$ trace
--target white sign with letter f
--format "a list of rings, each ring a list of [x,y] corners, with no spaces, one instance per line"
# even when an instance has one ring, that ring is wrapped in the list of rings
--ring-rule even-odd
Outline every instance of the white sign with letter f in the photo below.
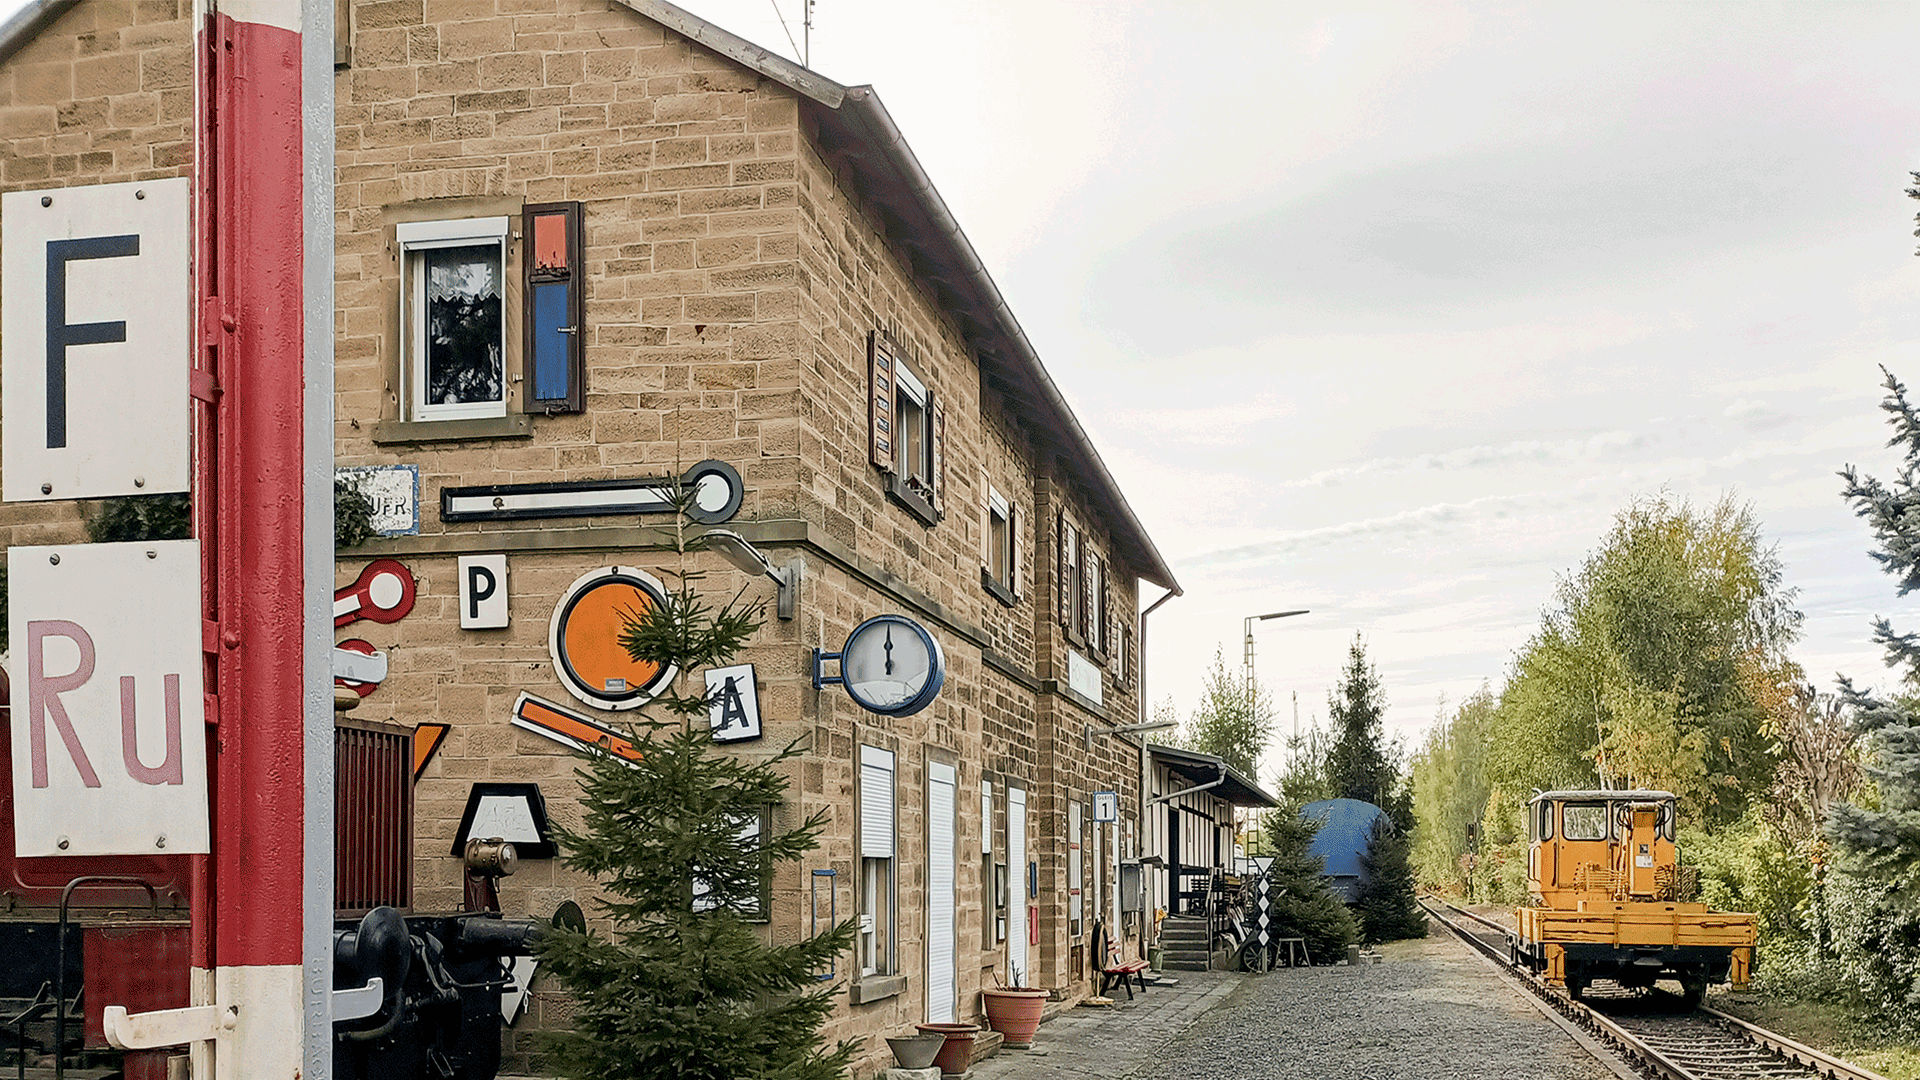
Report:
[[[171,179],[5,194],[0,200],[0,439],[4,460],[4,500],[10,502],[188,491],[190,462],[191,275],[189,249],[189,180]]]
[[[206,735],[198,597],[199,545],[195,540],[11,548],[8,553],[15,851],[20,856],[207,853],[209,849]]]

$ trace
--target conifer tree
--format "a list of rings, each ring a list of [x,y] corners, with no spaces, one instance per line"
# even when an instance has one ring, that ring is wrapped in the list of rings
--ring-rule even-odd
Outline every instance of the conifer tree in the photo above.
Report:
[[[1270,935],[1303,938],[1310,958],[1317,963],[1332,963],[1343,957],[1348,946],[1357,940],[1358,929],[1353,915],[1331,891],[1323,874],[1324,859],[1309,853],[1320,823],[1303,818],[1295,807],[1283,807],[1265,814],[1261,823],[1262,853],[1274,857],[1266,873],[1270,883],[1269,900]],[[1253,933],[1254,910],[1247,910],[1249,935]]]
[[[1332,742],[1326,756],[1326,776],[1331,796],[1368,802],[1385,810],[1401,830],[1410,830],[1414,825],[1410,793],[1400,790],[1398,774],[1385,746],[1383,724],[1386,701],[1377,669],[1367,660],[1364,641],[1356,634],[1339,688],[1328,695]]]
[[[1428,929],[1426,918],[1415,898],[1415,881],[1408,838],[1385,819],[1376,819],[1368,838],[1367,848],[1361,859],[1361,880],[1354,903],[1362,940],[1368,944],[1426,936]]]
[[[1870,782],[1866,798],[1832,805],[1827,827],[1841,881],[1836,882],[1835,930],[1852,947],[1848,978],[1872,1008],[1909,1031],[1920,1031],[1920,722],[1910,700],[1887,699],[1859,689],[1843,678],[1840,687],[1868,749],[1865,772]],[[1895,433],[1887,445],[1900,448],[1903,463],[1891,487],[1848,466],[1842,472],[1845,496],[1873,530],[1878,547],[1873,553],[1885,572],[1897,578],[1901,596],[1920,587],[1920,416],[1908,399],[1907,388],[1883,368],[1887,395],[1881,404]],[[1909,691],[1920,683],[1920,634],[1896,632],[1886,618],[1874,619],[1874,640],[1884,647],[1888,665],[1902,669]]]
[[[787,782],[779,769],[796,748],[763,760],[717,748],[711,739],[703,669],[726,663],[761,625],[761,606],[736,596],[720,607],[709,606],[696,587],[703,574],[689,569],[688,553],[698,547],[681,514],[673,532],[679,559],[665,601],[629,618],[620,641],[634,660],[671,667],[678,673],[631,727],[635,754],[596,753],[579,771],[584,821],[578,830],[556,826],[567,866],[593,875],[605,891],[598,910],[612,921],[611,937],[557,929],[547,937],[540,955],[576,1000],[571,1027],[549,1036],[553,1064],[571,1080],[823,1080],[844,1077],[856,1044],[822,1045],[819,1032],[837,988],[815,977],[853,943],[852,921],[810,939],[771,945],[763,928],[773,867],[796,861],[818,844],[824,811],[791,828],[778,828]]]

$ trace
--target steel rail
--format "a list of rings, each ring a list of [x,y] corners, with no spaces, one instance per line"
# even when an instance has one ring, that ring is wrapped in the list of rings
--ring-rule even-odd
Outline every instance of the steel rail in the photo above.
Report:
[[[1815,1071],[1821,1075],[1839,1080],[1888,1080],[1884,1076],[1858,1065],[1837,1058],[1717,1009],[1702,1006],[1701,1011],[1734,1028],[1770,1050]]]
[[[1639,1059],[1639,1064],[1665,1080],[1701,1080],[1700,1076],[1649,1045],[1626,1028],[1592,1008],[1548,988],[1535,974],[1518,968],[1492,944],[1444,914],[1424,897],[1420,902],[1429,913],[1461,939],[1496,962],[1543,1001],[1571,1020]],[[1719,1010],[1701,1007],[1699,1011],[1728,1026],[1733,1031],[1785,1060],[1831,1080],[1888,1080],[1879,1074],[1797,1042]],[[1439,905],[1508,937],[1512,932],[1507,927],[1444,900],[1433,898]]]

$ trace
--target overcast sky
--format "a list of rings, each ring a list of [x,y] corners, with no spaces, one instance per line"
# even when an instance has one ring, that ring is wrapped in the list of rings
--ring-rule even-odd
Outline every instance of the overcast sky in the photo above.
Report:
[[[1866,554],[1868,534],[1839,498],[1836,470],[1849,462],[1890,473],[1876,364],[1920,381],[1910,168],[1920,168],[1920,4],[1864,4],[1349,5],[1033,0],[1008,3],[817,0],[811,66],[842,83],[874,85],[976,247],[1186,591],[1149,620],[1148,692],[1190,711],[1215,648],[1238,664],[1242,617],[1292,607],[1314,612],[1256,629],[1261,684],[1318,718],[1356,632],[1384,676],[1392,731],[1416,738],[1441,705],[1503,678],[1561,576],[1579,564],[1630,498],[1665,491],[1708,505],[1728,491],[1751,503],[1808,615],[1798,659],[1825,686],[1836,671],[1884,684],[1867,619],[1880,612],[1920,629],[1920,604],[1900,601]],[[793,56],[771,0],[690,0],[691,11]],[[798,39],[800,0],[778,0]]]
[[[1055,0],[817,0],[810,64],[840,83],[875,85],[1186,590],[1149,620],[1148,692],[1189,712],[1216,647],[1237,665],[1243,616],[1306,606],[1313,614],[1259,625],[1261,684],[1319,719],[1354,634],[1362,636],[1385,681],[1391,731],[1415,740],[1440,707],[1504,676],[1562,575],[1578,565],[1630,498],[1665,490],[1707,505],[1729,490],[1752,504],[1808,616],[1797,658],[1825,686],[1837,671],[1885,684],[1867,620],[1878,612],[1920,629],[1920,603],[1899,600],[1865,553],[1869,537],[1839,498],[1835,471],[1849,462],[1888,474],[1876,364],[1920,381],[1910,168],[1920,168],[1920,4],[1412,4]],[[775,10],[800,40],[801,0],[688,0],[690,11],[797,59]]]

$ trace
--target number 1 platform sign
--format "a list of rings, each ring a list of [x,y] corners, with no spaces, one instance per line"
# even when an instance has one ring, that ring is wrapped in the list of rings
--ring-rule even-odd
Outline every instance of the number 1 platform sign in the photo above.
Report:
[[[198,590],[199,550],[197,540],[14,547],[8,553],[12,683],[15,695],[11,726],[16,853],[21,857],[209,852],[207,777]]]

